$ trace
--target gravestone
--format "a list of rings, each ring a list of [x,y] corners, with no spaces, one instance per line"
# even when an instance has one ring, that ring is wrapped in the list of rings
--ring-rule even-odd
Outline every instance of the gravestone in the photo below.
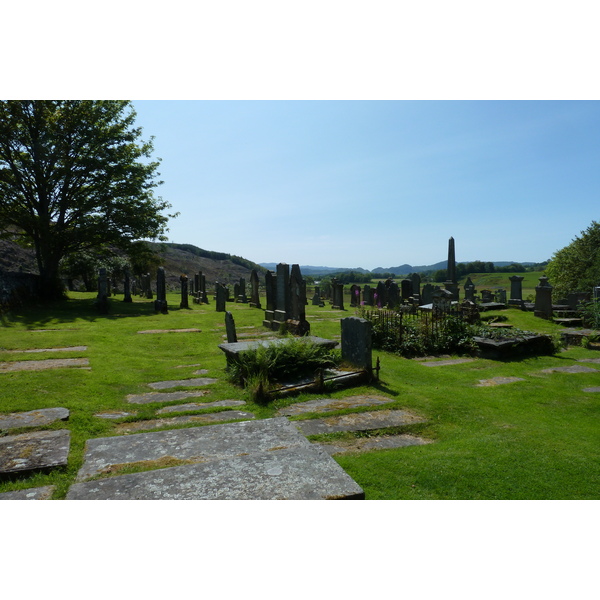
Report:
[[[444,284],[446,290],[450,291],[452,295],[452,300],[459,301],[459,290],[456,273],[455,248],[455,242],[453,237],[450,237],[448,247],[447,275],[447,279]]]
[[[412,295],[413,297],[420,296],[421,290],[420,291],[421,282],[421,278],[419,274],[418,273],[414,273],[411,277],[412,287]]]
[[[132,302],[132,296],[130,276],[129,270],[125,268],[124,273],[124,297],[123,301],[128,303]]]
[[[237,337],[234,318],[231,312],[226,311],[225,316],[225,322],[227,338],[227,343],[237,343]]]
[[[144,277],[143,279],[144,283],[144,290],[146,299],[153,299],[153,294],[151,284],[151,277],[149,273],[147,273]]]
[[[241,303],[246,303],[248,302],[246,294],[246,279],[242,277],[239,279],[238,292],[235,296],[235,301]]]
[[[335,277],[331,282],[332,292],[332,308],[335,310],[345,310],[344,306],[343,291],[343,283],[339,283]]]
[[[465,299],[471,302],[475,302],[475,286],[472,281],[470,277],[468,277],[464,285]]]
[[[263,326],[273,330],[274,314],[276,303],[277,277],[273,271],[266,271],[265,276],[266,306],[265,315],[263,322]]]
[[[261,309],[261,306],[259,292],[259,280],[257,270],[253,269],[250,276],[250,282],[251,292],[250,305],[251,307]]]
[[[312,305],[315,306],[320,306],[321,304],[321,296],[320,287],[315,285],[314,292],[312,299]]]
[[[506,304],[507,300],[506,295],[506,290],[502,288],[500,288],[496,290],[495,299],[495,301],[502,304]]]
[[[353,284],[350,289],[350,307],[356,307],[360,306],[361,302],[361,293],[360,286]]]
[[[403,302],[408,300],[413,294],[413,290],[412,281],[408,279],[403,279],[400,284],[401,292],[401,298]]]
[[[180,309],[185,309],[183,308],[189,309],[188,293],[188,278],[185,274],[180,276],[181,288],[181,296]]]
[[[159,267],[157,270],[157,297],[154,303],[155,311],[164,314],[168,314],[168,307],[166,297],[166,280],[164,267]]]
[[[209,299],[206,290],[206,276],[201,272],[199,272],[200,296],[201,299],[200,302],[205,304],[209,304]]]
[[[422,290],[421,299],[421,304],[424,305],[430,304],[433,302],[433,298],[434,286],[430,283],[428,283],[423,286]]]
[[[495,300],[494,295],[492,291],[487,289],[481,291],[482,303],[493,303]]]
[[[372,325],[370,321],[356,317],[348,317],[341,320],[341,347],[342,359],[347,361],[356,367],[360,369],[372,372]]]
[[[534,311],[534,316],[546,319],[551,319],[553,314],[552,301],[552,292],[553,288],[550,284],[546,276],[539,277],[539,285],[535,287],[536,293]]]
[[[508,305],[520,306],[523,304],[522,291],[522,282],[525,276],[519,276],[515,275],[508,278],[510,279],[511,285],[510,297],[508,301]]]
[[[387,286],[387,298],[388,300],[387,305],[389,309],[396,309],[401,305],[403,298],[403,294],[401,297],[401,292],[400,288],[396,282],[390,280]]]
[[[374,304],[376,306],[379,308],[383,308],[387,303],[387,289],[384,282],[379,281],[373,296]]]
[[[310,326],[306,318],[306,282],[303,280],[300,268],[298,264],[293,264],[290,277],[290,307],[288,323],[288,328],[294,335],[307,335],[310,331]]]
[[[225,287],[221,284],[217,282],[215,287],[216,295],[216,312],[226,312],[227,291]]]
[[[273,324],[273,328],[277,329],[286,323],[287,319],[290,318],[290,298],[289,275],[289,265],[285,263],[279,263],[276,268],[277,270],[276,288],[275,307]]]
[[[363,304],[372,307],[374,304],[374,292],[375,290],[368,284],[363,287]]]
[[[107,273],[105,268],[100,268],[98,276],[98,293],[96,301],[96,305],[97,309],[100,314],[106,314],[109,312],[108,293],[108,284]]]

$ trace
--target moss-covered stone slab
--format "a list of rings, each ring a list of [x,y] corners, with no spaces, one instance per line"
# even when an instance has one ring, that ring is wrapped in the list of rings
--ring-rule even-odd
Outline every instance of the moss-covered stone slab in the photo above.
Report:
[[[394,399],[380,396],[368,395],[358,395],[349,397],[336,399],[329,398],[317,399],[294,404],[276,411],[278,416],[292,416],[300,414],[312,412],[317,413],[337,411],[346,409],[369,406],[378,406],[393,402]]]
[[[153,389],[169,389],[175,387],[192,387],[209,385],[218,381],[214,378],[199,377],[201,378],[192,378],[188,379],[164,381],[149,383],[148,385]]]
[[[165,407],[157,411],[157,414],[165,414],[179,412],[195,411],[214,408],[217,407],[226,407],[241,406],[246,404],[246,402],[241,400],[223,400],[219,401],[200,403],[190,403]]]
[[[9,492],[0,493],[0,500],[46,500],[50,499],[56,486],[42,486],[44,487],[31,488]]]
[[[181,329],[164,329],[144,330],[136,332],[139,334],[152,334],[175,333],[200,333],[202,330],[195,328],[185,328]]]
[[[70,445],[70,432],[66,430],[57,430],[53,431],[43,431],[0,437],[0,474],[18,473],[66,466]]]
[[[7,430],[28,427],[38,427],[47,425],[60,420],[67,420],[69,417],[69,410],[61,407],[35,410],[21,413],[0,414],[0,430],[9,431]]]
[[[0,373],[23,371],[35,371],[48,369],[65,368],[71,368],[75,367],[84,368],[89,365],[89,359],[85,358],[70,358],[68,359],[49,359],[37,361],[25,361],[3,362],[0,363]]]
[[[94,416],[98,418],[106,419],[110,420],[115,419],[119,419],[135,415],[137,413],[133,413],[125,411],[105,411],[101,413],[96,413]]]
[[[127,462],[146,461],[151,469],[152,462],[168,456],[181,460],[195,460],[195,464],[186,464],[93,480],[72,485],[67,495],[68,500],[87,499],[95,500],[106,499],[128,500],[132,499],[175,500],[360,499],[364,498],[364,491],[326,452],[308,442],[285,417],[257,421],[218,425],[194,429],[175,430],[122,437],[88,440],[84,464],[77,478],[81,480]]]
[[[458,359],[439,360],[431,361],[423,361],[419,363],[425,366],[429,367],[446,366],[460,364],[468,363],[473,361],[476,359],[466,358],[460,358]]]
[[[149,430],[167,426],[179,425],[192,423],[200,425],[242,419],[254,419],[255,415],[251,413],[242,411],[227,410],[216,413],[212,413],[197,415],[190,415],[167,418],[155,419],[120,424],[116,428],[117,433],[129,433]]]
[[[434,441],[406,434],[401,435],[367,438],[363,438],[346,441],[337,441],[330,444],[323,442],[318,443],[328,455],[334,455],[344,453],[361,452],[385,449],[392,449],[415,446],[433,443]]]
[[[551,368],[542,370],[543,373],[570,373],[574,374],[579,373],[589,373],[598,372],[598,369],[593,368],[580,365],[571,365],[573,366],[555,367]]]
[[[294,421],[294,423],[304,435],[313,435],[330,433],[344,431],[362,431],[392,427],[396,427],[410,424],[427,422],[424,418],[405,410],[378,410],[380,411],[367,412],[327,417],[302,421]]]
[[[136,395],[128,395],[126,399],[128,403],[137,404],[145,404],[154,403],[173,402],[193,398],[202,397],[211,393],[207,390],[200,390],[188,392],[184,391],[172,392],[154,392]]]
[[[524,381],[524,379],[519,377],[495,377],[490,379],[484,380],[480,380],[476,387],[487,387],[501,385],[520,381]]]
[[[79,352],[87,350],[87,346],[74,346],[70,347],[51,348],[37,349],[15,350],[10,350],[4,351],[10,353],[35,353],[58,352]]]

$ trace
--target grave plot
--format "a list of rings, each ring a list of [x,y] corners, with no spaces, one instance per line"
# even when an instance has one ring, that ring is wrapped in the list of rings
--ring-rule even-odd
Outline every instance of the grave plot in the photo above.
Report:
[[[71,358],[67,359],[49,359],[37,361],[25,361],[3,362],[0,363],[0,373],[23,371],[34,371],[47,369],[66,368],[88,368],[89,362],[88,358]]]
[[[9,492],[0,493],[0,500],[45,500],[50,499],[56,486],[43,486],[45,487],[31,488]]]
[[[20,413],[0,414],[0,431],[7,431],[11,429],[30,427],[38,427],[47,425],[60,420],[67,420],[69,417],[69,410],[61,407],[54,408],[42,409]]]
[[[175,333],[201,333],[201,330],[196,328],[186,328],[182,329],[164,329],[144,330],[136,332],[139,334],[152,334]]]
[[[201,378],[194,378],[178,380],[172,380],[149,383],[148,386],[155,390],[169,389],[175,387],[192,387],[209,385],[215,383],[218,379],[210,378]]]
[[[127,402],[133,404],[145,404],[159,402],[171,402],[206,396],[210,393],[208,390],[201,390],[197,391],[157,392],[152,392],[144,394],[128,395],[126,398]]]
[[[190,403],[179,405],[165,407],[157,411],[157,414],[162,414],[180,412],[185,412],[203,410],[215,407],[226,407],[241,406],[246,404],[246,402],[241,400],[221,400],[223,401],[218,401],[199,403]]]
[[[41,431],[0,437],[0,474],[24,473],[39,470],[44,470],[52,468],[66,466],[70,445],[70,432],[66,430],[57,430],[53,431]]]
[[[317,443],[324,451],[331,455],[353,452],[362,452],[375,450],[394,449],[428,444],[433,443],[433,441],[416,436],[405,434],[400,435],[382,436],[367,438],[363,438],[351,440],[338,440],[330,443],[321,441]]]
[[[521,381],[526,381],[522,378],[516,377],[496,377],[486,380],[480,380],[476,387],[488,387],[506,384]]]
[[[472,362],[476,359],[466,358],[459,358],[457,359],[436,360],[432,360],[418,361],[424,366],[429,367],[446,366],[458,364],[462,364]]]
[[[364,491],[326,453],[310,444],[285,417],[217,425],[207,427],[138,434],[132,436],[94,439],[87,442],[84,462],[77,479],[81,482],[71,486],[66,499],[318,499],[363,499]],[[116,473],[115,469],[125,465],[137,465],[151,470],[89,481],[83,481],[101,473]],[[187,464],[159,469],[154,468],[167,457]]]
[[[117,426],[116,430],[119,434],[136,432],[146,430],[155,429],[168,426],[174,426],[192,423],[198,425],[204,425],[213,423],[227,421],[255,419],[255,414],[242,411],[228,410],[215,413],[206,413],[199,415],[191,415],[145,420],[141,421],[124,423]]]
[[[10,353],[34,353],[57,352],[78,352],[87,350],[87,346],[72,346],[74,347],[51,348],[38,349],[16,350],[6,350],[3,352]]]
[[[358,396],[354,396],[338,399],[333,399],[329,398],[312,400],[291,405],[277,411],[277,416],[292,416],[312,412],[319,413],[336,411],[351,408],[355,408],[367,406],[380,406],[394,401],[395,399],[376,396],[362,395]]]
[[[542,373],[569,373],[573,374],[580,373],[591,373],[598,372],[598,369],[593,368],[580,365],[573,365],[571,366],[559,367],[555,367],[541,370]]]

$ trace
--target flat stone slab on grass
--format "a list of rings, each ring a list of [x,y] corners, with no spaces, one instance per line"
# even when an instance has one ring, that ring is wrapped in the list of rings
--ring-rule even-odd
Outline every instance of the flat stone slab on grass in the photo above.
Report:
[[[3,437],[0,437],[0,474],[25,472],[62,466],[66,465],[70,446],[70,430],[56,430],[54,431],[41,431]]]
[[[56,352],[79,352],[87,350],[87,346],[75,346],[71,347],[54,348],[38,349],[16,350],[10,350],[4,351],[10,353],[33,353]]]
[[[10,492],[0,493],[0,500],[45,500],[50,499],[56,486],[44,486],[37,488],[31,488]]]
[[[312,435],[323,434],[342,431],[359,431],[401,426],[409,424],[426,422],[427,421],[423,418],[403,410],[380,410],[378,411],[359,413],[327,417],[320,419],[313,419],[302,421],[294,421],[294,423],[304,435]]]
[[[188,392],[183,391],[173,392],[153,392],[145,394],[135,395],[128,395],[126,399],[128,403],[137,404],[144,404],[161,402],[171,402],[200,397],[205,396],[210,393],[208,390],[202,390],[198,391]]]
[[[377,396],[360,395],[339,399],[323,398],[294,404],[276,411],[278,416],[291,416],[311,412],[328,412],[352,408],[367,406],[377,406],[389,403],[394,401],[394,399]]]
[[[192,423],[201,424],[207,424],[240,419],[254,419],[255,415],[249,412],[229,410],[215,413],[182,416],[124,423],[117,426],[116,429],[118,433],[130,433],[158,428],[160,427]]]
[[[574,366],[556,367],[542,370],[543,373],[552,373],[556,372],[565,373],[589,373],[598,372],[598,369],[594,369],[590,367],[583,366],[577,365],[572,365]]]
[[[89,360],[86,358],[72,358],[68,359],[49,359],[37,361],[26,361],[4,362],[0,363],[0,373],[6,372],[25,371],[34,371],[48,369],[72,367],[85,367],[89,365]]]
[[[476,387],[487,387],[505,384],[511,383],[519,381],[524,381],[524,378],[514,377],[496,377],[486,380],[480,380]]]
[[[600,392],[600,387],[590,387],[582,389],[585,392],[592,393],[596,393]]]
[[[124,411],[106,411],[101,413],[96,413],[94,416],[98,418],[109,419],[118,419],[127,417],[135,415],[137,413],[132,413]]]
[[[217,382],[217,379],[211,378],[192,378],[190,379],[176,380],[156,382],[147,384],[154,389],[167,389],[180,386],[187,386],[187,387],[208,385]]]
[[[42,409],[20,413],[0,414],[0,430],[7,430],[25,427],[37,427],[47,425],[59,420],[67,420],[69,417],[69,410],[61,407],[54,408]]]
[[[431,361],[421,361],[420,364],[428,367],[443,366],[460,364],[472,362],[476,359],[468,358],[460,358],[458,359],[439,360]]]
[[[194,411],[213,408],[216,407],[226,407],[241,406],[246,404],[246,402],[241,400],[223,400],[221,401],[217,401],[201,403],[190,403],[181,405],[169,406],[163,408],[157,411],[157,414],[162,414],[178,412]]]
[[[404,434],[400,435],[358,439],[344,442],[337,441],[331,444],[321,442],[314,445],[319,445],[326,452],[330,455],[353,452],[358,452],[383,449],[391,449],[421,445],[432,443],[433,441],[411,435]]]
[[[78,481],[125,463],[157,461],[166,457],[197,461],[196,463],[106,478],[72,485],[66,499],[189,499],[193,500],[258,499],[321,499],[364,498],[364,492],[336,462],[321,449],[310,444],[285,417],[254,421],[249,421],[198,428],[139,434],[125,437],[97,438],[87,442],[84,464],[78,475]]]
[[[584,359],[577,359],[577,362],[584,362],[589,363],[600,364],[600,358],[586,358]]]
[[[191,332],[200,333],[202,330],[195,328],[186,328],[184,329],[165,329],[145,330],[136,332],[139,334],[151,334],[172,333],[193,333]]]

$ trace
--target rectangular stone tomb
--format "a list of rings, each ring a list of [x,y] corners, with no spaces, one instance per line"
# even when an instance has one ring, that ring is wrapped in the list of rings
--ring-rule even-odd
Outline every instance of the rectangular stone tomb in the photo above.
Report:
[[[88,440],[84,464],[78,475],[78,482],[107,470],[113,465],[146,462],[150,468],[153,462],[168,457],[194,463],[89,481],[72,485],[67,499],[338,499],[364,499],[364,491],[324,451],[310,444],[285,417],[217,425],[195,429],[172,430],[119,437]]]
[[[47,469],[66,465],[70,446],[70,430],[56,430],[54,431],[41,431],[3,437],[0,437],[0,473],[3,474],[24,472]]]
[[[273,340],[263,340],[245,341],[233,343],[225,343],[218,346],[226,355],[228,360],[235,360],[240,353],[247,350],[252,350],[261,347],[266,347],[276,345],[282,345],[289,343],[287,337]],[[303,336],[295,339],[304,343],[311,343],[328,348],[334,348],[339,344],[334,340],[330,340],[314,336]]]

